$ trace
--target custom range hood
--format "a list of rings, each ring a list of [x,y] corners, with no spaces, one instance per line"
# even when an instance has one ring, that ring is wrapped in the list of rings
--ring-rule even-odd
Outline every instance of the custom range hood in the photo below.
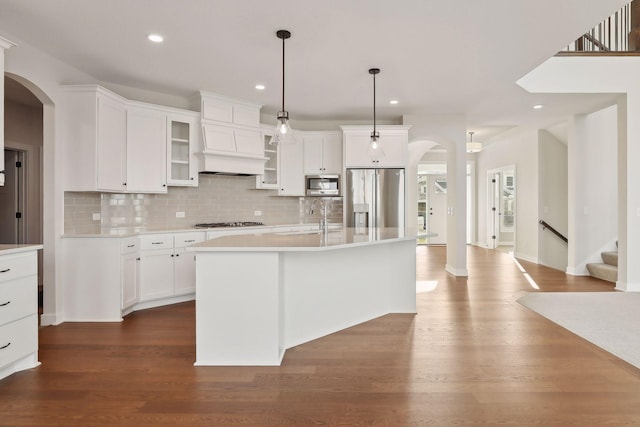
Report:
[[[264,174],[264,165],[267,158],[264,154],[264,144],[259,122],[261,106],[207,92],[200,92],[198,96],[200,103],[202,134],[203,138],[202,150],[198,155],[200,161],[199,168],[199,173],[211,173],[235,175],[259,175]]]

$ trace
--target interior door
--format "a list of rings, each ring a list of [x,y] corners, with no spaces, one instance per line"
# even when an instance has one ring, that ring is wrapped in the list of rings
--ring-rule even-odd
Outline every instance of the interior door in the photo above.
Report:
[[[0,244],[17,244],[22,243],[20,239],[20,219],[16,217],[16,213],[20,211],[19,206],[20,202],[19,197],[20,175],[16,164],[19,160],[19,155],[18,151],[5,149],[4,151],[5,161],[5,185],[0,187]]]
[[[495,249],[498,245],[499,226],[500,218],[500,172],[489,172],[488,177],[488,186],[489,190],[488,194],[489,198],[489,207],[490,211],[488,216],[489,222],[487,241],[488,247],[491,249]]]
[[[437,233],[437,237],[429,237],[428,244],[446,244],[447,220],[447,180],[445,174],[439,175],[428,175],[427,184],[427,219],[426,230],[430,233]]]

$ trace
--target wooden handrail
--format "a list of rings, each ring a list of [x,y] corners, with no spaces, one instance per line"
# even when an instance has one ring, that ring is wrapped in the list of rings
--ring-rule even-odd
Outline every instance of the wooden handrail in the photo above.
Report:
[[[539,223],[543,226],[543,230],[545,229],[549,229],[549,231],[550,231],[566,243],[568,243],[568,239],[545,221],[540,219]]]
[[[611,49],[604,44],[589,33],[585,33],[582,37],[592,43],[602,51],[610,51]]]
[[[588,54],[600,52],[640,52],[640,1],[632,0],[627,4],[569,45],[561,52],[577,52]]]

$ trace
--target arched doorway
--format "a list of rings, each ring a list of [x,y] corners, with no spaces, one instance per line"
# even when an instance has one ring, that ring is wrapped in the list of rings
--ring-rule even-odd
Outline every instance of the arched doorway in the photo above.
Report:
[[[5,72],[5,97],[10,105],[8,114],[15,114],[18,122],[25,120],[27,124],[17,122],[16,135],[12,135],[11,124],[5,123],[5,128],[10,128],[9,135],[5,131],[5,146],[27,153],[28,161],[28,169],[25,173],[28,181],[25,201],[31,199],[27,208],[30,221],[28,243],[42,243],[44,248],[40,255],[41,259],[39,283],[42,287],[42,311],[41,324],[55,324],[56,300],[55,278],[56,220],[61,215],[56,216],[54,138],[54,105],[52,99],[39,87],[28,79],[13,73]],[[27,134],[24,133],[24,127],[33,126]],[[32,190],[30,186],[38,184],[38,190]],[[35,109],[37,113],[29,112],[28,108]],[[29,105],[16,106],[26,102]],[[48,318],[47,313],[52,313]]]

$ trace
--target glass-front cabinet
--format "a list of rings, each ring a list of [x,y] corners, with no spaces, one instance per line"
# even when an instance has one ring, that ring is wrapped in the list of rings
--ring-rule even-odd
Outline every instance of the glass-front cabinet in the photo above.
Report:
[[[264,165],[264,174],[256,176],[256,189],[278,189],[278,156],[277,147],[270,145],[271,140],[273,136],[273,127],[263,127],[261,132],[264,151],[264,155],[267,159]]]
[[[168,129],[167,156],[168,160],[167,165],[167,181],[168,185],[177,186],[197,186],[198,182],[197,167],[195,159],[195,150],[196,142],[195,140],[196,118],[187,116],[169,115],[167,121]]]

